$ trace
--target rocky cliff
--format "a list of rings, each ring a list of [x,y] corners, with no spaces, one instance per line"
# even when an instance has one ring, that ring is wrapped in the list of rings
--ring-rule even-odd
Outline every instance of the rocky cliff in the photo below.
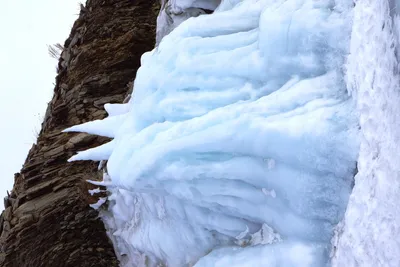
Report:
[[[105,117],[104,103],[122,102],[126,96],[140,64],[140,57],[144,52],[152,49],[154,45],[156,16],[159,8],[157,0],[88,0],[85,6],[82,5],[80,14],[72,29],[69,37],[66,41],[58,65],[58,73],[53,97],[48,107],[37,142],[30,150],[22,170],[16,174],[14,188],[5,202],[5,210],[1,217],[0,228],[0,266],[6,267],[45,266],[118,266],[111,242],[107,238],[103,224],[97,217],[97,212],[91,209],[88,204],[96,202],[96,198],[88,195],[89,184],[85,181],[99,176],[96,164],[88,162],[67,163],[67,159],[79,150],[97,146],[107,139],[83,134],[69,134],[60,132],[70,126],[88,121]]]

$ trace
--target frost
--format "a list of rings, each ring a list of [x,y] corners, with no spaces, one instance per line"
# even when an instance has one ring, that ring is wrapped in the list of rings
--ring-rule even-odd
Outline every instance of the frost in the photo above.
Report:
[[[357,104],[360,115],[361,137],[361,146],[358,161],[358,173],[355,178],[355,184],[346,213],[345,218],[337,232],[334,241],[336,248],[334,252],[333,266],[343,267],[370,266],[400,266],[400,211],[398,201],[400,193],[400,174],[399,170],[400,154],[400,133],[399,129],[400,121],[399,111],[400,95],[399,54],[400,44],[399,40],[400,34],[399,1],[392,1],[360,0],[356,2],[351,43],[351,53],[347,64],[349,86],[353,95],[357,100]]]
[[[143,55],[142,65],[137,74],[132,98],[126,106],[107,106],[109,118],[72,127],[68,131],[81,131],[115,138],[111,143],[79,153],[73,160],[107,160],[107,175],[102,184],[106,184],[110,193],[108,211],[101,214],[117,250],[128,263],[142,267],[144,255],[148,265],[189,266],[326,266],[334,227],[342,219],[352,187],[359,147],[358,122],[354,104],[347,91],[342,67],[348,52],[352,19],[350,1],[314,0],[247,0],[242,1],[223,1],[212,15],[204,15],[184,21],[161,41],[157,48]]]

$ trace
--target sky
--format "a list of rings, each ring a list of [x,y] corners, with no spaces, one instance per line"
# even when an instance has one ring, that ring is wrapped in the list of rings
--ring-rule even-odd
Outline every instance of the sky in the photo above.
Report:
[[[42,0],[38,1],[26,0],[2,0],[0,19],[0,111],[0,197],[6,196],[6,190],[12,189],[14,173],[19,172],[29,150],[36,139],[48,103],[51,99],[55,81],[57,60],[49,56],[47,45],[58,43],[63,44],[68,35],[79,12],[79,1],[73,0]]]

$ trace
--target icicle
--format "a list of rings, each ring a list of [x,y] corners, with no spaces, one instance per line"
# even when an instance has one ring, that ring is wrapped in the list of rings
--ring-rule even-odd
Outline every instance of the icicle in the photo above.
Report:
[[[124,115],[118,115],[106,118],[102,120],[97,120],[70,127],[62,131],[65,132],[86,132],[86,133],[98,135],[113,138],[115,137],[117,131],[126,118],[126,114],[122,114]]]
[[[68,160],[69,162],[81,160],[88,160],[97,161],[108,160],[115,146],[115,142],[114,140],[94,148],[79,152]]]

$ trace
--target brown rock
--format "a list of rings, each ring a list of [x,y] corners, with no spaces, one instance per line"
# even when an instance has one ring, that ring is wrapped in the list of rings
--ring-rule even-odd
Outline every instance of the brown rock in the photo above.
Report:
[[[73,27],[70,36],[66,41],[58,65],[58,72],[53,98],[49,104],[36,145],[32,146],[21,172],[16,174],[11,205],[5,210],[0,218],[0,267],[62,267],[66,266],[95,267],[112,267],[118,265],[112,246],[106,235],[104,226],[97,216],[97,212],[87,205],[95,200],[86,191],[92,187],[84,181],[98,179],[99,175],[96,162],[80,162],[68,163],[67,159],[78,151],[97,146],[110,139],[82,134],[61,133],[65,128],[91,120],[104,118],[103,104],[107,102],[122,102],[126,94],[140,64],[140,58],[143,53],[152,49],[154,45],[156,15],[158,0],[88,0]]]
[[[4,211],[3,216],[4,220],[9,221],[11,221],[12,217],[12,207],[9,207]]]

